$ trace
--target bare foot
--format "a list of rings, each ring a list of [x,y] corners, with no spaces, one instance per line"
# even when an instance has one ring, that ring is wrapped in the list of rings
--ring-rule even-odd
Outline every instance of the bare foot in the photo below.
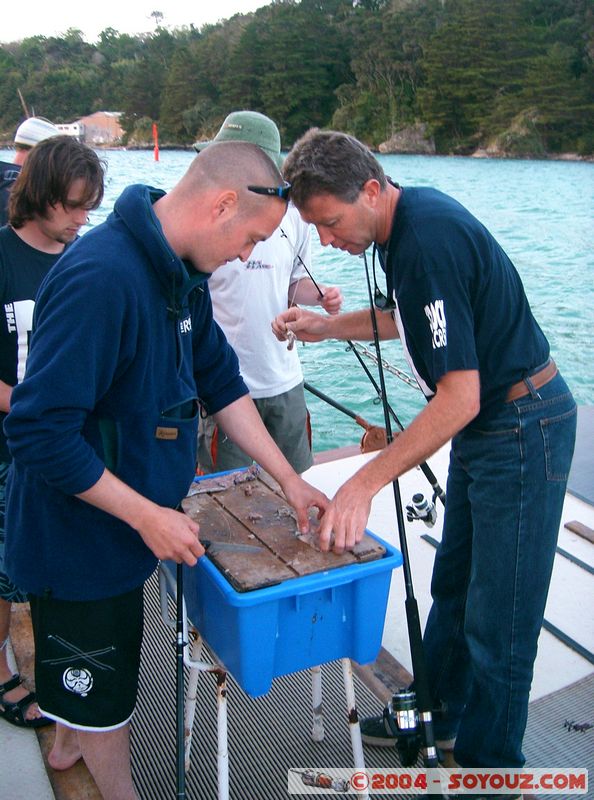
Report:
[[[53,747],[48,756],[48,762],[52,768],[59,771],[63,771],[70,768],[82,757],[80,745],[77,731],[67,727],[58,723],[56,726],[56,734]]]

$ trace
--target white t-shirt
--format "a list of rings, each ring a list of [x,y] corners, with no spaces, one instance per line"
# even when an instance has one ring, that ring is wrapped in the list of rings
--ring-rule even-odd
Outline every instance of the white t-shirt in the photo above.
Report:
[[[300,279],[309,277],[296,256],[298,254],[309,269],[311,262],[311,243],[309,226],[302,220],[296,208],[290,204],[280,226],[269,239],[255,246],[248,261],[234,260],[216,269],[208,281],[215,317],[238,356],[242,375],[253,398],[273,397],[294,388],[304,379],[296,347],[289,351],[286,342],[278,342],[271,330],[271,321],[290,305],[289,286]]]

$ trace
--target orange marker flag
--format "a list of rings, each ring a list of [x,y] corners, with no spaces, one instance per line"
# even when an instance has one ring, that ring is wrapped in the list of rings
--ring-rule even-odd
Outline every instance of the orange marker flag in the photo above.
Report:
[[[159,155],[158,132],[158,128],[156,123],[153,123],[152,128],[152,132],[154,144],[154,160],[159,162]]]

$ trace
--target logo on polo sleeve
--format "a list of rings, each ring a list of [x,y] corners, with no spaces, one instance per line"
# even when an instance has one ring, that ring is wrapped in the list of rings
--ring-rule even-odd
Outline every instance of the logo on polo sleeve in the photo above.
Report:
[[[433,350],[447,346],[446,320],[443,300],[436,300],[424,307],[424,311],[429,321],[431,332]]]

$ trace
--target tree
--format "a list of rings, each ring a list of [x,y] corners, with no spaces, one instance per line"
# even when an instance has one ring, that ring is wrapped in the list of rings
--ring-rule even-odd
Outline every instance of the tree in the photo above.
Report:
[[[477,146],[491,131],[485,130],[484,123],[496,98],[501,96],[518,94],[529,60],[538,51],[539,43],[531,33],[523,15],[523,0],[507,0],[506,13],[502,16],[498,7],[489,0],[458,0],[452,13],[427,43],[423,66],[426,77],[425,84],[419,91],[420,108],[424,119],[431,124],[438,149],[465,153]]]
[[[496,139],[507,152],[594,152],[594,13],[591,0],[457,0],[276,0],[249,14],[238,14],[218,24],[169,30],[162,25],[164,14],[153,10],[154,32],[131,36],[106,27],[95,44],[86,43],[79,29],[70,29],[58,37],[37,36],[0,46],[0,129],[9,141],[23,115],[16,90],[21,89],[32,113],[42,114],[56,121],[69,121],[100,108],[124,112],[123,126],[130,134],[142,118],[141,130],[155,120],[169,143],[185,144],[198,138],[211,138],[229,112],[246,107],[270,115],[278,124],[286,147],[309,126],[338,127],[375,146],[401,128],[417,122],[429,124],[439,152],[469,152]]]
[[[164,17],[164,14],[160,11],[153,11],[149,16],[153,18],[155,25],[155,27],[158,28],[160,27]]]
[[[200,88],[200,77],[197,60],[189,47],[181,47],[176,50],[172,58],[170,67],[167,72],[159,116],[162,123],[161,137],[169,137],[176,141],[182,141],[192,136],[192,130],[187,128],[185,112],[195,104]]]
[[[333,124],[374,144],[385,141],[396,131],[414,122],[419,116],[417,93],[424,80],[423,61],[426,44],[438,25],[444,11],[439,0],[428,0],[421,4],[393,3],[378,13],[359,8],[349,21],[353,42],[351,49],[353,54],[352,67],[357,83],[339,87],[337,93],[340,103],[333,120]]]
[[[344,33],[332,13],[339,13],[341,18],[346,6],[342,0],[330,4],[330,14],[325,3],[280,3],[260,9],[245,29],[232,56],[233,67],[225,83],[225,96],[230,100],[229,109],[247,107],[265,113],[278,123],[284,141],[289,144],[311,126],[328,125],[338,104],[334,89],[350,75],[348,50]]]

